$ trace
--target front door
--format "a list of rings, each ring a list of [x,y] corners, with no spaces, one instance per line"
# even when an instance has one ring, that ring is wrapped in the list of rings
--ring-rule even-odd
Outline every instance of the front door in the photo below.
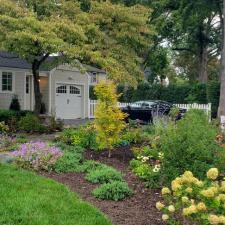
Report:
[[[33,110],[32,103],[32,76],[30,75],[26,75],[26,80],[25,95],[25,104],[26,102],[25,106],[26,105],[25,109],[28,110]]]
[[[66,119],[77,119],[82,117],[82,88],[80,85],[64,84],[57,84],[56,87],[56,116],[57,118]]]

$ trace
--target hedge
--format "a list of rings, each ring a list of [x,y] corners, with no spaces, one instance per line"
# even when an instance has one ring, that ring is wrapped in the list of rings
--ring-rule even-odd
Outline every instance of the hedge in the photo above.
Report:
[[[15,118],[18,120],[22,117],[26,116],[29,113],[33,113],[30,111],[24,110],[20,111],[8,110],[4,109],[0,109],[0,122],[4,122],[3,121],[7,123],[10,119]]]
[[[138,85],[137,89],[131,88],[132,87],[126,88],[123,86],[118,86],[118,92],[123,94],[120,98],[120,102],[131,102],[143,100],[162,100],[167,101],[171,103],[178,103],[182,104],[189,103],[196,103],[203,104],[212,103],[212,116],[216,118],[219,103],[220,87],[219,82],[213,81],[206,84],[196,84],[174,85],[170,85],[166,87],[159,85],[152,85],[148,83],[142,83]]]

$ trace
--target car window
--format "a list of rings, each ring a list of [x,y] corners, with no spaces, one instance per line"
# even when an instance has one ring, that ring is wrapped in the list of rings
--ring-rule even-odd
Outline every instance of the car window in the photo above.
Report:
[[[142,103],[142,105],[140,105],[144,108],[149,108],[151,106],[147,103]]]

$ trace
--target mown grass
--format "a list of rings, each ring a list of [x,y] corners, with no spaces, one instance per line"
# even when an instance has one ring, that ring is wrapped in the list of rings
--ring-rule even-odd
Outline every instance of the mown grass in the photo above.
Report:
[[[38,176],[31,172],[26,171],[12,166],[0,164],[0,224],[3,225],[112,225],[112,223],[98,210],[81,200],[65,186],[49,179]]]

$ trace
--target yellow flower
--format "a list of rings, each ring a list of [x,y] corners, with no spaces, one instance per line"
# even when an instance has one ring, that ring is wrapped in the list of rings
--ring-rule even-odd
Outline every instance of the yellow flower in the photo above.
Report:
[[[184,203],[189,203],[189,201],[188,197],[184,196],[183,196],[181,200],[182,200],[182,203],[186,204]]]
[[[162,220],[165,221],[169,219],[169,216],[167,214],[163,214],[162,216]]]
[[[184,190],[188,193],[192,193],[193,191],[193,189],[189,187]]]
[[[206,205],[202,202],[201,202],[196,205],[198,206],[196,206],[198,211],[206,211],[207,210]]]
[[[162,188],[162,192],[161,190],[162,195],[166,195],[171,193],[170,189],[166,187]]]
[[[183,215],[186,216],[197,213],[197,207],[194,205],[190,205],[192,206],[183,209]]]
[[[225,202],[225,194],[219,194],[218,199],[223,202]]]
[[[190,171],[185,171],[183,175],[184,176],[189,177],[193,177],[193,173]]]
[[[195,177],[193,176],[192,172],[188,171],[186,171],[181,177],[182,183],[192,184],[190,183],[196,184],[199,180]]]
[[[212,184],[212,186],[219,188],[219,182],[217,181],[213,181]]]
[[[219,216],[219,223],[224,224],[225,224],[225,216]]]
[[[209,198],[213,198],[215,195],[215,193],[213,189],[211,188],[204,190],[200,192],[204,197]]]
[[[157,202],[156,204],[156,208],[159,210],[160,210],[162,209],[166,206],[160,202]]]
[[[214,186],[209,188],[216,194],[218,193],[218,187]]]
[[[197,181],[195,184],[199,187],[203,187],[204,183],[201,181]]]
[[[210,215],[208,219],[210,223],[210,224],[215,225],[219,224],[220,222],[219,217],[215,215]]]
[[[196,178],[194,177],[190,179],[190,182],[197,185],[199,183],[197,182],[201,182]]]
[[[178,181],[174,180],[173,182],[172,180],[171,187],[173,191],[177,191],[177,190],[181,189],[182,186],[181,185]]]
[[[175,208],[174,205],[170,205],[169,207],[168,205],[168,211],[172,213],[175,212]]]
[[[207,177],[212,180],[216,180],[219,174],[218,169],[216,168],[212,168],[210,169],[209,169],[207,173]]]

